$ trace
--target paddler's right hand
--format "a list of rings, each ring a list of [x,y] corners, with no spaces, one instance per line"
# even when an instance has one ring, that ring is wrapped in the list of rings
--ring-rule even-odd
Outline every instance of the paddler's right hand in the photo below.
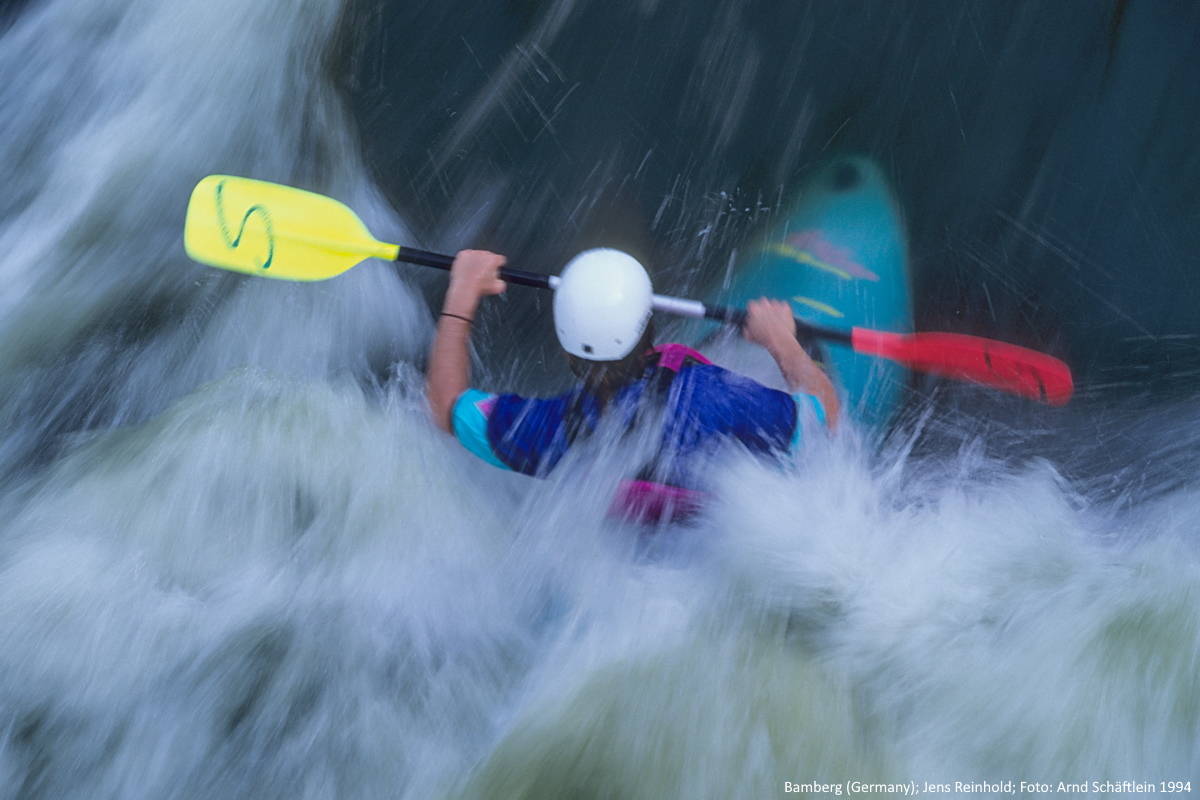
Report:
[[[791,307],[786,301],[761,298],[747,304],[747,318],[742,329],[745,340],[761,345],[772,353],[782,345],[794,341],[796,337],[796,326]]]
[[[500,276],[500,270],[506,263],[506,257],[488,251],[464,250],[457,254],[452,265],[449,285],[443,306],[443,315],[473,319],[478,302],[482,297],[499,294],[505,291],[507,284]]]
[[[796,338],[796,324],[790,304],[784,301],[764,298],[747,303],[747,319],[743,326],[743,335],[749,341],[763,346],[775,360],[790,391],[807,393],[817,397],[825,413],[826,424],[831,429],[836,427],[839,413],[840,401],[829,377],[811,358]]]

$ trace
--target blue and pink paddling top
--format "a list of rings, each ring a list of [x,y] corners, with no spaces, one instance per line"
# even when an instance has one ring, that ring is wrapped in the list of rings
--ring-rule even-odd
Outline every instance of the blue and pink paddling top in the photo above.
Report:
[[[659,393],[664,414],[658,457],[632,480],[624,481],[609,513],[633,520],[685,519],[697,510],[704,496],[697,488],[688,466],[731,439],[757,454],[774,458],[798,447],[802,432],[802,414],[811,412],[823,424],[826,412],[816,397],[808,394],[789,395],[712,364],[699,353],[679,343],[656,346],[643,378],[620,389],[612,399],[608,413],[617,413],[627,430],[636,424],[640,402],[649,394]],[[551,471],[577,439],[594,431],[604,410],[599,400],[579,387],[550,398],[528,398],[513,394],[494,395],[471,388],[458,398],[453,411],[453,427],[456,437],[467,449],[495,466],[539,477]]]

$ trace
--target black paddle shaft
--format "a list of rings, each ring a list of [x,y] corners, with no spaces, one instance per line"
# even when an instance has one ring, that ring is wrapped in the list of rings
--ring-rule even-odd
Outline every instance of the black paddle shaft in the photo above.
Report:
[[[428,251],[402,247],[397,256],[397,260],[417,265],[431,267],[449,271],[454,261],[454,257]],[[500,277],[508,282],[531,287],[547,289],[552,288],[550,277],[543,274],[524,271],[503,267],[500,272]]]
[[[682,301],[675,298],[661,298],[656,296],[656,306],[663,301],[668,301],[664,310],[689,316],[699,316],[739,328],[747,321],[747,313],[744,309],[704,304],[693,301]],[[404,247],[399,250],[398,261],[450,271],[455,257],[433,252]],[[852,333],[815,326],[796,318],[797,336],[803,340],[819,339],[852,345]],[[504,267],[500,271],[500,277],[509,283],[544,289],[553,289],[556,281],[548,275]],[[702,314],[694,314],[692,309],[702,309]]]
[[[797,337],[802,340],[813,340],[817,339],[836,342],[852,346],[852,332],[844,331],[816,326],[797,318],[795,320]],[[748,313],[744,309],[710,305],[706,304],[704,316],[708,319],[741,328],[748,319]]]

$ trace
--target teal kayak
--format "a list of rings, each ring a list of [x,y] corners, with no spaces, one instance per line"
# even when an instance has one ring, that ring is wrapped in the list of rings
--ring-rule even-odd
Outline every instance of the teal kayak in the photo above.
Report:
[[[905,229],[899,207],[879,166],[863,158],[842,158],[822,168],[801,188],[788,208],[757,240],[733,271],[730,283],[712,296],[713,302],[742,308],[748,302],[763,296],[789,300],[797,317],[822,327],[850,331],[854,326],[906,334],[913,329],[910,280]],[[851,416],[871,426],[885,426],[900,405],[908,373],[902,366],[835,345],[823,349],[824,359],[843,395],[844,408]]]

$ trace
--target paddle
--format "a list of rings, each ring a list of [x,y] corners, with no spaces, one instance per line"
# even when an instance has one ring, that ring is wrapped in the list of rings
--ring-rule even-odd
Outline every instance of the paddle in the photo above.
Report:
[[[185,226],[185,247],[190,257],[199,262],[228,270],[285,280],[313,281],[332,278],[371,257],[449,270],[454,259],[450,256],[379,242],[350,208],[332,198],[282,185],[232,176],[213,175],[201,180],[191,195]],[[1070,370],[1062,361],[1029,349],[984,338],[950,333],[889,333],[860,328],[844,331],[819,327],[797,320],[798,336],[841,342],[859,353],[892,360],[916,371],[977,383],[1056,406],[1068,403],[1074,389]],[[739,325],[745,320],[745,310],[708,305],[697,301],[654,295],[654,309],[669,313]],[[538,288],[556,288],[558,277],[506,268],[500,274],[508,282]]]

